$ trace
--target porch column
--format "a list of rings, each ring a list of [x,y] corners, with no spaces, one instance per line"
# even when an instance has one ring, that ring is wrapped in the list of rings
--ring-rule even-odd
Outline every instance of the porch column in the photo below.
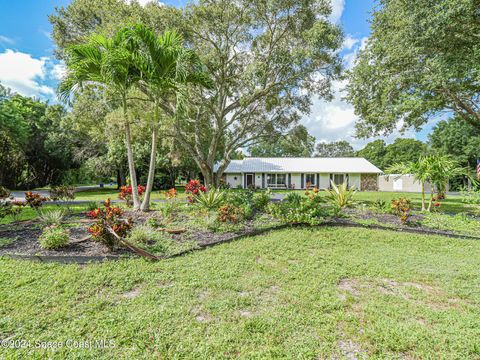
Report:
[[[304,180],[304,173],[302,173],[301,176],[301,189],[304,189],[305,185]]]

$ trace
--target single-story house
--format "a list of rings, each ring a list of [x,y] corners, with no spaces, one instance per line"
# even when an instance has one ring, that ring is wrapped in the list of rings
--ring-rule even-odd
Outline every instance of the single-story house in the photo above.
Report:
[[[361,190],[378,190],[378,176],[382,171],[364,158],[355,157],[345,158],[264,158],[247,157],[242,160],[232,160],[224,172],[223,181],[232,188],[249,188],[247,187],[282,189],[306,189],[307,187],[325,189],[330,187],[330,180],[339,185],[347,181],[348,186]]]

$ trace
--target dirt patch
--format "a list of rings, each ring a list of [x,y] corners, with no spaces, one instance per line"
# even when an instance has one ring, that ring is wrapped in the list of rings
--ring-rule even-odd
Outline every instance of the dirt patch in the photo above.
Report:
[[[215,319],[214,317],[202,309],[201,306],[195,306],[195,307],[191,309],[190,313],[195,316],[195,319],[199,322],[206,323],[214,321]]]
[[[361,349],[360,345],[350,340],[342,340],[337,343],[337,344],[343,355],[345,360],[346,359],[350,360],[365,359],[366,357],[366,353],[365,351]]]
[[[141,288],[139,287],[135,287],[129,291],[126,292],[121,294],[120,297],[124,299],[133,299],[137,297],[141,294]]]

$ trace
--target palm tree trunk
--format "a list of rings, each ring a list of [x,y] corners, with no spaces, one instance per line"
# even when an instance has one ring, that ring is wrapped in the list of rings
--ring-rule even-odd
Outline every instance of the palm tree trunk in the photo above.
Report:
[[[429,212],[431,211],[431,207],[433,202],[434,191],[434,187],[432,184],[432,187],[430,195],[429,205],[427,211]]]
[[[423,180],[421,188],[422,190],[422,195],[421,193],[422,201],[422,211],[425,211],[425,183]]]
[[[138,187],[135,169],[132,144],[131,137],[130,124],[127,117],[127,107],[126,98],[124,95],[123,100],[123,106],[125,126],[125,141],[127,150],[127,154],[129,170],[132,189],[133,205],[133,210],[138,210],[140,207],[140,199],[138,193]]]
[[[152,133],[152,139],[151,154],[149,166],[148,178],[145,192],[145,196],[141,205],[140,210],[143,211],[148,211],[150,203],[150,196],[153,186],[155,172],[156,162],[157,145],[158,139],[158,108],[159,107],[155,106],[154,115],[154,121]]]

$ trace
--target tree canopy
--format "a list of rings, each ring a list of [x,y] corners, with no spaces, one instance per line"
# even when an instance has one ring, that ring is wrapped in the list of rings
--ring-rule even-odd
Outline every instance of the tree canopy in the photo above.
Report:
[[[355,155],[354,150],[350,143],[344,140],[328,143],[321,142],[317,144],[315,156],[318,157],[351,157]]]
[[[315,142],[315,137],[309,134],[305,126],[299,125],[291,129],[285,134],[279,134],[270,136],[270,137],[263,139],[249,148],[250,155],[256,157],[309,157],[313,154]]]
[[[360,52],[354,68],[349,77],[348,100],[354,105],[356,114],[361,118],[356,125],[358,136],[365,137],[390,133],[398,127],[404,130],[408,128],[419,129],[430,119],[446,110],[457,114],[456,120],[462,120],[480,129],[480,8],[478,0],[418,0],[414,1],[394,0],[381,0],[373,14],[371,24],[371,34],[365,49]]]

